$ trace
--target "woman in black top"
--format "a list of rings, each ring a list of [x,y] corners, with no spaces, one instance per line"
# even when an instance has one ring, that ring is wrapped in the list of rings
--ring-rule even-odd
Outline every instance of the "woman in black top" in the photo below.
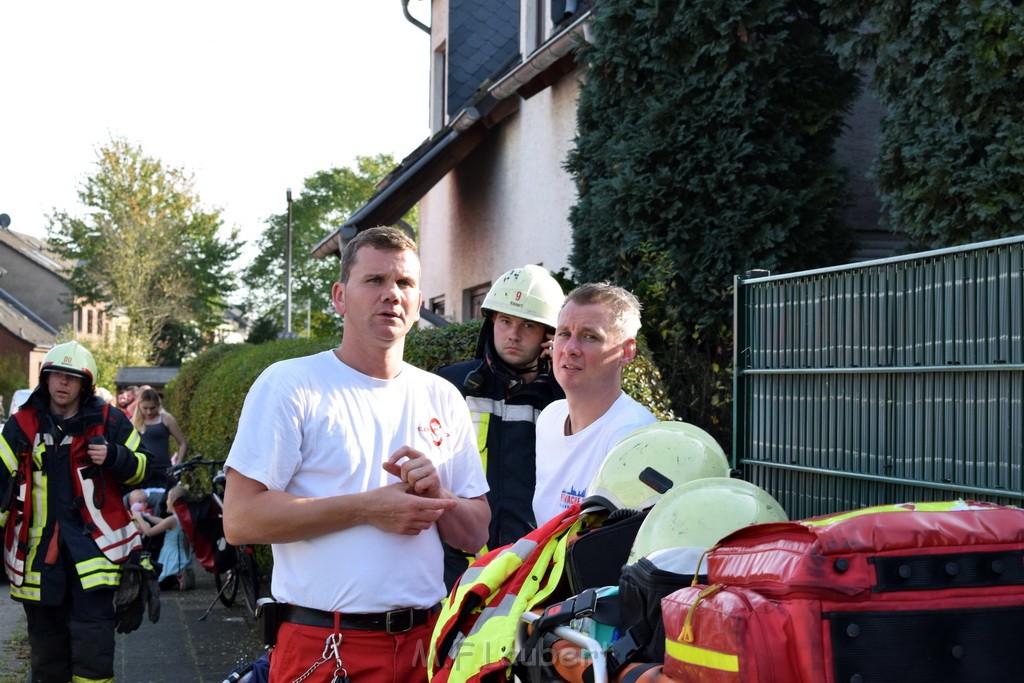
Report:
[[[141,438],[143,446],[152,456],[151,474],[142,485],[143,488],[167,488],[169,483],[167,472],[171,466],[179,463],[183,460],[187,446],[187,441],[177,421],[173,415],[163,409],[162,400],[158,392],[151,388],[144,388],[141,393],[132,421]],[[177,443],[177,450],[171,455],[170,448],[170,436]]]

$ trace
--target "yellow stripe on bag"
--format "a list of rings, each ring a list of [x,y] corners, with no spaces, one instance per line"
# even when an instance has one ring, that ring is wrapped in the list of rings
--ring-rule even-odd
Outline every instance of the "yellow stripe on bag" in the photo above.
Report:
[[[666,639],[666,653],[678,661],[685,663],[733,673],[738,672],[738,656],[723,653],[675,641],[671,639]]]
[[[944,512],[963,508],[965,503],[961,500],[931,502],[891,504],[858,509],[819,519],[799,520],[798,523],[807,527],[815,527],[826,526],[864,515],[888,512]]]

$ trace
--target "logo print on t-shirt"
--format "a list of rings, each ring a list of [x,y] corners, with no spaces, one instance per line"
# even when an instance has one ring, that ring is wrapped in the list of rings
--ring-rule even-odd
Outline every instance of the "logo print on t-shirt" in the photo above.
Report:
[[[429,423],[429,427],[425,428],[420,426],[419,431],[424,432],[429,431],[431,440],[434,446],[440,446],[445,438],[449,435],[444,429],[439,419],[435,418],[432,418]]]

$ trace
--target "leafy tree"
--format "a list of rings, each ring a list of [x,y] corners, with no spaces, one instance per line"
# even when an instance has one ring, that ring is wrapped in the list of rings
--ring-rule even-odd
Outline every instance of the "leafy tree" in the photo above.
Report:
[[[223,239],[216,234],[223,225],[219,211],[209,212],[202,208],[191,179],[182,170],[169,168],[123,139],[113,139],[98,151],[97,168],[84,182],[78,193],[80,202],[90,209],[81,217],[57,211],[50,218],[49,235],[51,244],[66,258],[76,263],[68,283],[72,294],[89,302],[104,303],[128,317],[130,339],[145,339],[147,356],[158,358],[165,343],[160,336],[172,329],[195,327],[204,332],[211,331],[220,323],[223,297],[235,289],[235,276],[229,269],[241,249],[236,229]],[[202,344],[194,338],[188,341],[190,353]]]
[[[907,234],[914,248],[939,248],[1018,234],[1024,221],[1024,73],[1024,8],[1018,0],[866,0],[827,0],[828,16],[838,24],[859,28],[838,34],[834,43],[840,56],[849,61],[875,65],[872,86],[888,112],[881,122],[877,156],[873,172],[885,219],[893,229]]]
[[[833,160],[833,144],[859,85],[852,70],[842,70],[828,51],[818,3],[813,0],[701,0],[697,2],[666,2],[662,0],[603,0],[592,21],[594,42],[582,47],[577,58],[588,67],[577,110],[577,136],[566,166],[575,178],[579,199],[569,214],[574,229],[571,262],[579,281],[610,280],[633,290],[644,304],[645,333],[680,418],[702,425],[727,444],[729,427],[731,288],[733,275],[754,268],[791,270],[843,261],[851,246],[850,230],[837,218],[844,201],[844,176]]]
[[[338,279],[338,259],[314,259],[311,255],[313,247],[365,204],[374,194],[377,186],[395,166],[393,158],[385,153],[371,157],[358,156],[354,168],[337,168],[319,172],[305,180],[303,188],[292,200],[292,270],[291,275],[293,330],[305,328],[305,303],[310,301],[310,320],[311,336],[337,338],[340,321],[334,313],[330,300],[331,285]],[[273,215],[266,220],[267,227],[257,243],[258,253],[243,275],[243,281],[250,290],[249,307],[258,318],[269,320],[268,313],[280,319],[285,295],[287,213]],[[404,219],[414,227],[417,223],[418,210],[414,208]]]

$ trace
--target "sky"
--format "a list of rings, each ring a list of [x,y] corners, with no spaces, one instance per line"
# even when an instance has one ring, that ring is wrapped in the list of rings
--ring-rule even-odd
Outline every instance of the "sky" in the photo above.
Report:
[[[429,36],[404,18],[401,0],[179,0],[173,3],[150,0],[32,0],[0,3],[0,212],[11,216],[11,230],[41,237],[46,236],[47,216],[57,210],[83,216],[76,192],[95,169],[98,150],[112,139],[125,139],[165,165],[190,173],[204,210],[221,210],[226,230],[237,226],[250,254],[268,216],[287,212],[286,189],[299,196],[304,179],[322,170],[353,165],[357,156],[392,153],[397,163],[428,137]],[[429,1],[409,0],[410,14],[429,25]]]

